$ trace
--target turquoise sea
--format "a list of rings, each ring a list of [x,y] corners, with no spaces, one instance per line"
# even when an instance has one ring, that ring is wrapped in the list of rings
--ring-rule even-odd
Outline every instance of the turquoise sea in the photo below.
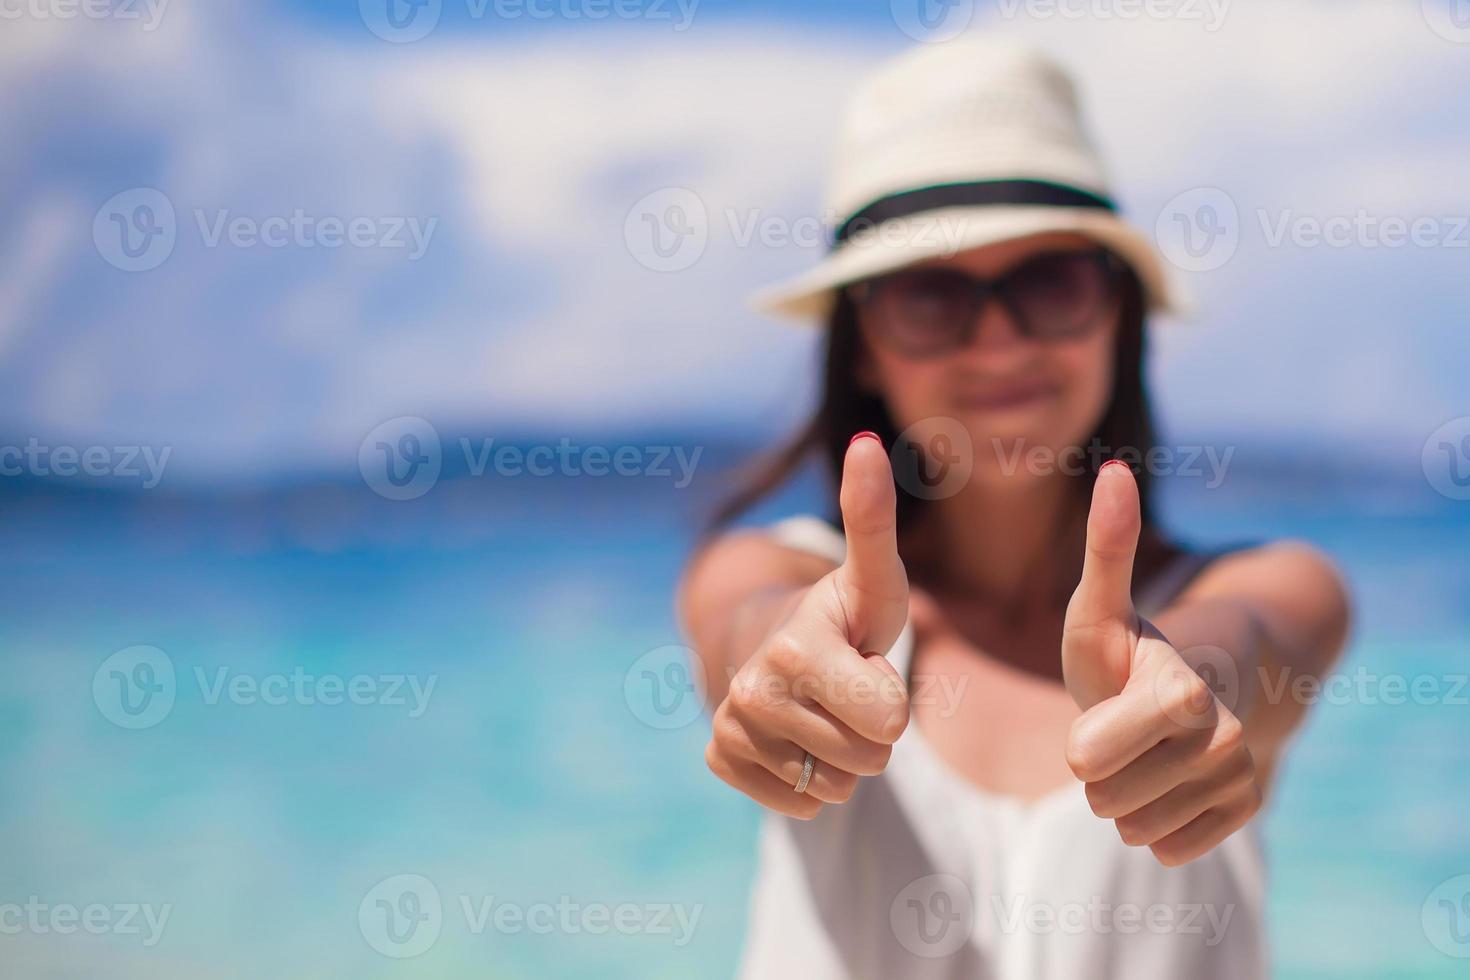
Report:
[[[352,978],[730,977],[740,945],[757,812],[704,770],[705,720],[682,703],[670,593],[697,520],[734,452],[710,446],[691,488],[650,477],[484,479],[450,475],[419,500],[391,502],[347,478],[237,490],[172,488],[138,494],[34,482],[0,489],[0,976],[22,978]],[[1470,505],[1436,495],[1412,462],[1366,473],[1282,455],[1243,453],[1222,487],[1181,480],[1163,487],[1168,524],[1197,543],[1290,535],[1315,541],[1342,561],[1360,606],[1346,669],[1366,678],[1353,694],[1317,708],[1291,759],[1267,819],[1275,964],[1281,977],[1458,977],[1469,969],[1470,906],[1457,913],[1454,878],[1470,872],[1470,689],[1455,684],[1470,668]],[[1431,679],[1438,694],[1397,703],[1385,675]],[[812,490],[797,487],[765,515],[810,507]]]

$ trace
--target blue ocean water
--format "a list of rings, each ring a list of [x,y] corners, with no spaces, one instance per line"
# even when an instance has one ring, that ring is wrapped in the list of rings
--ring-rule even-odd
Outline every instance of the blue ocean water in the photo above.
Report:
[[[373,977],[722,977],[731,975],[741,940],[757,813],[704,770],[705,721],[682,705],[648,702],[643,680],[680,677],[663,648],[680,643],[670,595],[703,508],[728,477],[715,467],[688,489],[641,479],[447,480],[418,501],[383,501],[360,483],[132,495],[45,485],[10,488],[0,502],[0,842],[0,956],[6,976],[144,978]],[[1163,488],[1168,525],[1199,543],[1290,535],[1317,542],[1344,565],[1360,608],[1344,670],[1437,679],[1440,696],[1400,705],[1387,696],[1351,696],[1316,709],[1289,761],[1267,820],[1275,964],[1281,977],[1464,976],[1465,963],[1434,944],[1435,886],[1470,871],[1470,689],[1450,690],[1470,651],[1470,506],[1439,498],[1423,481],[1262,464],[1211,490],[1189,481]],[[172,671],[172,704],[159,718],[127,713],[120,683],[165,677],[134,673],[139,658]],[[95,935],[54,913],[102,905]],[[125,927],[127,907],[150,909],[161,929]],[[811,506],[814,492],[798,487],[769,513]]]

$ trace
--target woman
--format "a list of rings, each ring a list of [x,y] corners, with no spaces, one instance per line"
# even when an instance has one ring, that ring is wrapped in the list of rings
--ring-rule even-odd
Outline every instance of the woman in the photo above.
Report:
[[[1145,312],[1174,302],[1152,246],[1115,214],[1066,76],[1037,53],[989,41],[928,47],[888,65],[856,94],[846,120],[831,197],[843,221],[832,255],[812,273],[765,295],[766,307],[824,321],[827,357],[823,397],[812,424],[727,510],[735,516],[817,455],[840,487],[832,521],[797,517],[765,530],[724,534],[700,548],[681,587],[680,614],[704,668],[714,725],[705,758],[714,774],[767,809],[743,972],[750,977],[1251,977],[1265,973],[1262,855],[1255,817],[1305,705],[1282,696],[1281,678],[1324,675],[1344,645],[1349,615],[1345,591],[1330,561],[1303,543],[1281,542],[1194,555],[1171,543],[1150,516],[1148,466],[1097,465],[1096,454],[1156,461],[1143,368]]]

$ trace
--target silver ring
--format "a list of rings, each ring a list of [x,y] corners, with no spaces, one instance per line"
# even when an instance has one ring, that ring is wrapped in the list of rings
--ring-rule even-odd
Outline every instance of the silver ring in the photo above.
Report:
[[[808,785],[813,774],[815,763],[815,759],[811,753],[807,752],[804,758],[802,772],[794,788],[796,793],[800,794],[805,792]]]

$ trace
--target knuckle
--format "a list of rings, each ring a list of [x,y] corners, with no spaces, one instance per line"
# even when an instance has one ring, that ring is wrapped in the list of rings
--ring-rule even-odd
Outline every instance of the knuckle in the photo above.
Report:
[[[768,715],[781,703],[779,678],[765,671],[749,668],[740,672],[732,683],[728,700],[733,711],[746,716],[757,716]]]
[[[1115,826],[1123,843],[1131,847],[1138,847],[1148,843],[1147,837],[1138,821],[1125,818],[1115,819]]]
[[[1204,750],[1205,758],[1216,767],[1224,767],[1237,768],[1243,765],[1245,757],[1249,754],[1246,749],[1243,726],[1235,716],[1228,712],[1222,712]]]
[[[850,800],[858,785],[858,778],[855,774],[844,772],[838,772],[833,775],[831,782],[832,793],[836,798],[836,802],[844,803]]]
[[[877,728],[878,740],[888,746],[897,742],[907,728],[910,720],[910,708],[906,699],[898,703],[886,706],[878,721]]]
[[[1191,670],[1183,669],[1159,693],[1162,711],[1172,719],[1177,720],[1182,717],[1208,717],[1214,709],[1214,695],[1207,683]]]
[[[749,737],[740,721],[725,711],[718,711],[712,722],[710,748],[726,756],[749,742]]]
[[[854,760],[855,772],[860,775],[873,776],[881,774],[885,769],[891,757],[892,751],[892,745],[868,741],[859,744]]]
[[[1094,815],[1101,818],[1116,818],[1124,815],[1118,811],[1113,787],[1106,781],[1084,783],[1084,789],[1086,797]]]
[[[1234,713],[1227,711],[1221,711],[1217,720],[1215,734],[1216,741],[1224,747],[1232,751],[1244,746],[1244,728],[1242,723]]]
[[[720,749],[715,739],[711,739],[705,750],[705,762],[710,771],[719,778],[727,782],[731,782],[731,774],[732,770],[727,756]]]
[[[1079,718],[1073,725],[1066,744],[1066,762],[1076,778],[1084,782],[1096,782],[1101,776],[1101,749],[1098,732],[1083,718]]]
[[[1246,799],[1243,809],[1244,813],[1242,824],[1247,822],[1259,813],[1263,805],[1263,796],[1260,786],[1252,779],[1246,790]]]
[[[780,676],[789,678],[798,675],[803,670],[807,657],[802,644],[788,633],[777,633],[769,639],[763,652],[763,658],[770,669]]]
[[[821,811],[824,804],[820,801],[808,795],[798,800],[792,807],[788,815],[798,820],[809,821],[816,817]]]
[[[1229,790],[1254,790],[1258,793],[1254,760],[1248,751],[1237,751],[1232,757],[1225,783]]]

